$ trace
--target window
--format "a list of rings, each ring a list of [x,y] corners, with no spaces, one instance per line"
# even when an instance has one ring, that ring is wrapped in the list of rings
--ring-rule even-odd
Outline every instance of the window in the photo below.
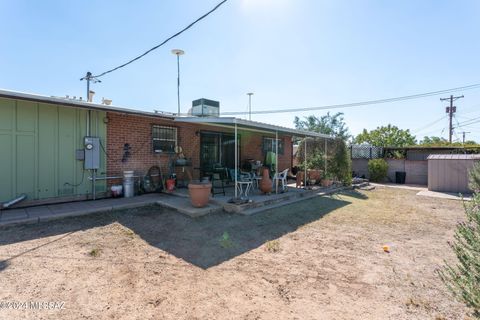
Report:
[[[152,130],[152,137],[153,153],[171,153],[175,152],[175,148],[177,145],[177,128],[173,127],[153,125]]]
[[[278,154],[283,156],[284,152],[284,144],[282,139],[278,139],[267,137],[263,137],[263,145],[262,149],[264,154],[265,154],[270,151],[275,153],[276,151],[276,143],[278,143]]]

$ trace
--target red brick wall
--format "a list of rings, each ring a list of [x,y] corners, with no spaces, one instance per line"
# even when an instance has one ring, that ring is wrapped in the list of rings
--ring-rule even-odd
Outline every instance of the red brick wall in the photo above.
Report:
[[[160,167],[165,176],[169,171],[168,165],[171,155],[154,153],[152,143],[152,125],[160,125],[176,127],[178,136],[178,145],[182,147],[185,156],[192,159],[192,168],[200,167],[200,131],[234,132],[230,129],[203,125],[175,122],[167,118],[132,115],[108,112],[107,137],[107,176],[121,176],[125,170],[134,170],[136,175],[144,175],[150,167],[156,165]],[[256,132],[238,130],[241,137],[240,160],[251,158],[257,160],[263,161],[262,145],[263,137],[270,135]],[[279,156],[279,169],[291,168],[292,150],[291,136],[280,136],[284,144],[284,154]],[[123,148],[125,143],[130,144],[130,156],[126,162],[121,161],[124,153]],[[200,170],[192,170],[194,178],[198,178]],[[182,174],[181,169],[177,167],[177,173],[180,179]],[[119,181],[110,181],[110,184]]]

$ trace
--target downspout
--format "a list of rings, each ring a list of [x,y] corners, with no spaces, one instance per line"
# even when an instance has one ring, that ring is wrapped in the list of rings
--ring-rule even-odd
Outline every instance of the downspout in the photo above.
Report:
[[[21,194],[20,196],[7,202],[3,203],[0,204],[0,209],[6,209],[26,199],[27,197],[27,195],[25,194]]]

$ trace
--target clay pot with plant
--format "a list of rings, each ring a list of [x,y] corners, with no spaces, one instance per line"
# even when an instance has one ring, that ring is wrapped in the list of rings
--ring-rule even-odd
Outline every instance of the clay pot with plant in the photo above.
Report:
[[[333,183],[333,176],[330,174],[328,173],[323,175],[321,181],[321,185],[324,187],[328,187],[332,185]]]
[[[191,181],[188,185],[189,194],[192,206],[199,208],[204,207],[208,204],[209,199],[211,191],[212,185],[210,182]]]

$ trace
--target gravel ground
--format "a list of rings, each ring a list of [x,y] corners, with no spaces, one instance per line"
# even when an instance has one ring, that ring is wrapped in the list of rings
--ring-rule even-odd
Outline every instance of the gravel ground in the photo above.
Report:
[[[383,188],[367,192],[347,192],[327,197],[321,197],[250,216],[219,214],[193,219],[155,207],[151,207],[72,218],[32,225],[0,229],[0,319],[438,319],[468,319],[468,311],[451,297],[434,271],[446,260],[453,261],[454,257],[446,242],[452,239],[455,224],[463,218],[462,202],[416,196],[414,191]],[[381,247],[386,244],[390,246],[390,253],[385,253]]]

